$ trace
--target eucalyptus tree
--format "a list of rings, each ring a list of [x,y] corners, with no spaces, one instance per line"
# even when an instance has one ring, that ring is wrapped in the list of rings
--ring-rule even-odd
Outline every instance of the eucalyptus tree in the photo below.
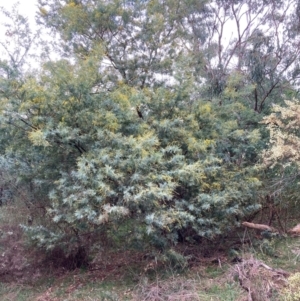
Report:
[[[100,44],[105,48],[105,60],[103,68],[111,79],[122,80],[127,84],[141,87],[159,84],[160,80],[165,81],[166,76],[172,76],[173,65],[175,60],[186,53],[190,46],[189,39],[193,39],[190,24],[198,24],[198,32],[202,31],[203,39],[206,31],[203,21],[206,17],[206,1],[121,1],[117,0],[109,1],[90,0],[86,1],[39,1],[40,7],[39,21],[59,35],[62,39],[65,51],[78,54],[84,58],[93,48]]]
[[[212,21],[207,28],[209,33],[204,45],[206,65],[202,75],[208,79],[210,84],[204,91],[211,97],[222,94],[227,86],[228,79],[233,71],[240,76],[240,81],[235,90],[248,87],[248,95],[243,94],[247,104],[258,113],[265,111],[269,112],[270,104],[274,102],[283,101],[281,95],[293,89],[298,81],[298,58],[300,49],[299,38],[299,31],[295,28],[299,21],[297,15],[298,2],[293,0],[285,1],[212,1],[209,5]]]
[[[199,84],[199,91],[203,97],[214,98],[222,95],[227,85],[231,72],[240,73],[240,84],[248,89],[248,95],[244,95],[247,105],[259,113],[271,103],[277,100],[284,91],[288,91],[298,80],[297,58],[299,54],[299,34],[297,30],[297,0],[283,1],[184,1],[99,1],[95,0],[85,1],[40,1],[40,12],[39,21],[61,35],[65,50],[85,56],[93,46],[101,43],[106,48],[106,69],[110,77],[115,76],[115,80],[121,79],[129,85],[142,87],[162,83],[173,78],[174,63],[182,57],[190,57],[188,64]]]

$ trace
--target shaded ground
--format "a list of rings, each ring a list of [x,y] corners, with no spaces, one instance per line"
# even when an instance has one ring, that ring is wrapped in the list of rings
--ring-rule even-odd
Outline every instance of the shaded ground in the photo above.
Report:
[[[24,239],[20,227],[16,226],[2,225],[0,229],[0,299],[14,301],[20,300],[49,301],[101,300],[168,301],[204,301],[208,300],[239,301],[257,301],[280,300],[279,293],[286,284],[289,273],[300,270],[298,265],[300,250],[300,243],[299,238],[279,241],[279,246],[272,245],[272,241],[260,242],[259,246],[260,252],[254,255],[247,255],[243,250],[235,251],[237,255],[231,256],[219,245],[214,246],[209,249],[200,245],[189,245],[179,244],[176,248],[178,252],[184,255],[187,260],[175,262],[161,254],[148,252],[142,252],[114,248],[100,249],[88,268],[71,270],[57,266],[55,257],[46,258],[40,253],[24,245]],[[264,243],[274,251],[272,256],[267,255],[263,248]],[[262,258],[256,260],[256,255]]]

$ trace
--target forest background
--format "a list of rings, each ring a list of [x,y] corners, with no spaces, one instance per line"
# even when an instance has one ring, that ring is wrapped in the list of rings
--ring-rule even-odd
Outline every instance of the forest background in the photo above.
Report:
[[[242,222],[259,220],[266,224],[274,224],[284,234],[291,225],[290,221],[298,212],[299,142],[300,107],[297,99],[299,89],[300,7],[297,1],[287,0],[217,1],[171,0],[162,1],[38,0],[37,29],[30,28],[28,20],[19,13],[16,6],[12,11],[2,10],[4,35],[0,43],[2,54],[0,62],[0,133],[1,199],[3,206],[17,198],[27,209],[28,221],[21,226],[33,245],[46,252],[60,249],[67,257],[72,257],[77,268],[89,263],[90,256],[101,241],[107,242],[118,233],[126,232],[119,237],[128,247],[140,249],[151,246],[160,252],[169,250],[179,242],[193,244],[220,241],[240,228]]]

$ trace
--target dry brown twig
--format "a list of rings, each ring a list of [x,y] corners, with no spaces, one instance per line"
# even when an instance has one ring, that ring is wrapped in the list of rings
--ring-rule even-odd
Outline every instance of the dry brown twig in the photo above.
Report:
[[[293,235],[300,235],[300,224],[297,224],[296,226],[289,230],[288,229],[288,233],[289,233]]]
[[[263,231],[278,232],[280,232],[277,229],[267,225],[263,224],[259,224],[247,222],[243,222],[242,225],[248,228],[250,228]]]

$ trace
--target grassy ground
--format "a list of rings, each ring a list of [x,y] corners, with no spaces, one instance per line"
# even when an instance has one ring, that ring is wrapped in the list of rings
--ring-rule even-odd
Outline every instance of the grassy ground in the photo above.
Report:
[[[143,301],[244,301],[248,300],[257,301],[268,301],[285,300],[280,293],[287,284],[288,273],[292,274],[300,271],[300,237],[286,237],[254,240],[245,232],[243,236],[247,238],[247,244],[243,244],[243,239],[239,243],[238,248],[234,248],[229,252],[219,247],[214,246],[215,251],[202,249],[201,245],[189,246],[185,245],[177,246],[177,251],[188,257],[187,266],[179,261],[179,265],[175,266],[163,256],[159,257],[151,256],[146,252],[140,252],[115,248],[100,249],[89,268],[70,271],[63,268],[55,267],[51,261],[47,261],[42,255],[26,246],[20,228],[16,222],[26,222],[26,208],[16,210],[13,206],[3,206],[0,213],[0,300],[7,301],[70,301],[89,300],[102,301],[107,300],[116,301],[122,300]]]
[[[194,274],[184,275],[175,275],[165,279],[156,278],[156,281],[151,281],[146,277],[141,277],[140,281],[136,282],[131,279],[123,279],[119,281],[112,280],[108,281],[90,280],[90,274],[77,271],[73,271],[56,278],[55,281],[49,281],[45,278],[34,284],[1,283],[0,292],[1,300],[24,300],[46,301],[50,300],[57,301],[93,300],[97,301],[112,300],[147,300],[151,301],[160,300],[196,301],[201,300],[205,301],[214,300],[230,301],[239,300],[243,295],[243,290],[235,283],[228,283],[219,278],[213,278],[205,277]]]

